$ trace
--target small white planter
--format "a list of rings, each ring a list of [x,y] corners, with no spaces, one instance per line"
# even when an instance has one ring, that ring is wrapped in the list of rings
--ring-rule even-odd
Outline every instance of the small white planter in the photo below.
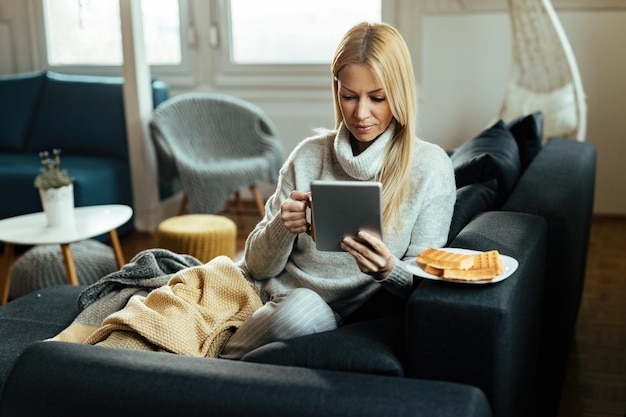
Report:
[[[48,222],[48,226],[53,227],[73,225],[74,223],[74,201],[73,184],[71,184],[58,188],[52,188],[45,190],[39,190],[40,195],[44,211],[47,217]]]

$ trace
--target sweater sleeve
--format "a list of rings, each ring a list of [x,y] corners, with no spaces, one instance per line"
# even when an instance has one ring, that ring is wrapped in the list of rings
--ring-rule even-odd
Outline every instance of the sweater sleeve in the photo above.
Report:
[[[258,281],[275,277],[284,269],[287,262],[296,237],[287,230],[280,218],[280,207],[283,201],[287,199],[292,189],[281,177],[278,182],[277,191],[267,200],[265,217],[257,224],[246,240],[244,255],[244,260],[247,271]]]
[[[280,218],[281,206],[290,196],[292,191],[297,190],[305,192],[309,190],[310,179],[307,175],[315,175],[315,167],[319,162],[324,143],[316,140],[312,137],[301,142],[288,157],[279,174],[275,191],[266,203],[265,217],[257,224],[246,240],[244,258],[245,269],[255,280],[265,280],[277,277],[285,268],[290,258],[297,236],[288,231]]]
[[[396,258],[394,267],[388,276],[383,280],[377,280],[385,289],[396,296],[403,298],[407,298],[410,294],[413,288],[413,274],[409,272],[404,263],[400,260]]]

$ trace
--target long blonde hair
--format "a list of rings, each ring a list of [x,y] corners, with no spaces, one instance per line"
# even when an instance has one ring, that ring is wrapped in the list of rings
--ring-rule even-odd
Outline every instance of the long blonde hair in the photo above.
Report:
[[[385,152],[382,167],[377,179],[383,186],[383,221],[385,228],[392,225],[399,226],[399,207],[406,196],[410,175],[416,126],[417,105],[416,98],[416,85],[412,62],[408,48],[400,33],[392,26],[382,23],[371,23],[363,22],[351,28],[344,36],[337,48],[331,67],[333,78],[333,87],[335,111],[335,128],[338,129],[343,119],[338,96],[338,75],[343,68],[351,64],[366,64],[373,70],[384,89],[396,124],[396,130]]]

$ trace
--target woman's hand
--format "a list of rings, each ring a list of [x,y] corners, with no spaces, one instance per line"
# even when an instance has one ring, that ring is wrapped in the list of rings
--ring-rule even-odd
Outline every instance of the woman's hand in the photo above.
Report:
[[[290,197],[281,204],[280,217],[284,225],[290,233],[297,234],[311,231],[310,230],[310,225],[307,221],[306,211],[310,204],[310,193],[306,193],[295,190],[290,193]]]
[[[361,231],[357,234],[360,241],[346,236],[342,241],[341,247],[355,258],[360,271],[371,276],[377,280],[383,280],[388,276],[395,265],[395,259],[387,247],[380,238],[373,234]]]

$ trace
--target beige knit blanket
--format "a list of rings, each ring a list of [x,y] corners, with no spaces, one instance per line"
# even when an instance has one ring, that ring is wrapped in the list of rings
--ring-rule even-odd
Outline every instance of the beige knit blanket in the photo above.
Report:
[[[230,336],[243,322],[246,318],[262,305],[258,292],[246,279],[230,258],[221,255],[206,264],[184,269],[174,274],[167,284],[152,291],[145,295],[133,295],[122,309],[107,316],[99,327],[84,339],[85,332],[68,332],[69,328],[53,339],[103,346],[141,350],[162,351],[186,355],[209,357],[217,357]]]

